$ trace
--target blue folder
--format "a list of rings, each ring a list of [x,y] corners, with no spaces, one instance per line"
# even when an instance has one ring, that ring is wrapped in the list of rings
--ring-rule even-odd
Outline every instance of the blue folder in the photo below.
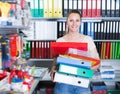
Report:
[[[57,60],[56,63],[59,64],[64,64],[74,66],[85,68],[86,68],[90,69],[92,65],[91,62],[84,60],[79,60],[74,58],[66,57],[59,56],[58,58],[57,56]]]

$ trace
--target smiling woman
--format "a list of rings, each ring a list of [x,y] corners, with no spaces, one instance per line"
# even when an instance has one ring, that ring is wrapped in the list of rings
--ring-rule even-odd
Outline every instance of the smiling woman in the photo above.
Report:
[[[91,53],[92,57],[98,58],[99,60],[99,56],[98,53],[96,49],[96,47],[91,37],[86,35],[81,34],[80,35],[79,30],[81,23],[81,15],[78,10],[71,10],[69,14],[68,15],[66,23],[66,34],[64,36],[57,39],[56,42],[84,42],[88,44],[88,52]],[[89,87],[87,88],[80,87],[72,85],[65,84],[61,83],[58,83],[56,82],[54,90],[54,94],[91,94]],[[55,57],[52,69],[51,72],[51,76],[53,80],[54,72],[56,72],[56,57]],[[97,65],[91,68],[93,70],[95,70],[99,68],[100,64],[98,65]]]

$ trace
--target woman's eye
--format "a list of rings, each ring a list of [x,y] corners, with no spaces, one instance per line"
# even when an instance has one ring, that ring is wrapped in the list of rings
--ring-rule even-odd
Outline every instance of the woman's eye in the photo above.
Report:
[[[76,22],[79,22],[81,20],[76,20]]]
[[[74,22],[80,22],[80,20],[75,20]],[[71,22],[72,22],[74,21],[72,20],[68,20]]]
[[[71,23],[73,20],[70,20]]]

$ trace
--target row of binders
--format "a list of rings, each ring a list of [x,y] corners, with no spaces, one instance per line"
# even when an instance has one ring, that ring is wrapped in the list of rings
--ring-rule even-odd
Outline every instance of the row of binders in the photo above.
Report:
[[[50,43],[53,41],[27,41],[24,45],[24,57],[27,59],[31,58],[34,59],[39,59],[37,58],[42,59],[49,59],[53,58],[50,46]]]
[[[89,53],[87,51],[87,45],[85,45],[85,43],[68,42],[52,42],[51,45],[52,52],[53,56],[58,56],[56,62],[57,68],[57,72],[55,73],[54,80],[55,82],[59,82],[68,84],[78,86],[87,88],[88,87],[90,82],[90,78],[92,78],[94,73],[94,70],[91,70],[91,67],[96,65],[100,63],[100,60],[96,58],[91,57]]]
[[[82,17],[101,17],[101,0],[63,0],[64,5],[63,8],[63,16],[66,17],[70,10],[75,9],[79,10],[80,14],[81,12]]]
[[[100,40],[98,39],[104,40],[102,39],[109,40],[119,40],[120,38],[120,21],[103,21],[101,22],[82,22],[80,27],[79,30],[80,33],[83,34],[91,36],[93,39],[97,39]],[[65,33],[66,23],[61,21],[57,23],[58,25],[58,27],[57,32],[58,30],[57,36],[58,38],[64,35]]]
[[[53,58],[53,57],[52,53],[56,52],[56,54],[53,55],[57,56],[58,54],[59,52],[58,49],[55,50],[56,49],[52,50],[51,47],[51,43],[52,43],[53,46],[55,44],[51,42],[53,42],[54,41],[45,40],[47,41],[31,41],[25,42],[24,47],[24,57],[27,58],[34,58],[32,59],[36,58],[45,59],[49,59]],[[101,59],[120,59],[120,42],[95,42],[96,47],[98,52]],[[66,50],[69,48],[61,48],[63,49],[59,49],[61,52],[64,52],[60,54],[62,54],[68,51]],[[83,43],[80,49],[85,50],[83,51],[87,51],[87,49],[83,48],[88,45],[84,44],[83,46]],[[15,54],[15,52],[17,50],[13,50]],[[59,46],[60,48],[63,44]],[[76,47],[74,44],[74,48]],[[69,45],[68,43],[66,46]],[[79,45],[81,45],[80,42]],[[71,43],[70,46],[72,45]],[[64,45],[65,47],[65,44]],[[58,53],[57,52],[58,51]]]
[[[79,29],[79,32],[82,34],[88,35],[92,37],[92,39],[97,40],[119,40],[120,38],[120,21],[114,21],[110,20],[112,21],[108,21],[94,22],[81,22],[81,25]],[[28,32],[31,33],[27,38],[30,39],[47,40],[56,40],[58,38],[63,36],[66,32],[65,33],[66,27],[66,22],[60,21],[35,21],[33,27],[35,26],[36,27],[34,32]]]
[[[120,42],[95,42],[99,55],[101,59],[120,59]]]
[[[62,0],[30,0],[30,8],[32,16],[33,17],[62,17]]]
[[[55,21],[37,21],[33,22],[35,23],[35,39],[42,40],[56,40],[57,38],[57,22]]]
[[[100,16],[105,17],[119,17],[120,15],[120,1],[118,0],[63,0],[64,5],[63,10],[63,16],[66,17],[69,11],[73,9],[78,9],[82,15],[82,17],[102,17]]]
[[[68,14],[70,10],[75,9],[79,10],[82,15],[82,17],[107,17],[105,16],[110,17],[119,17],[120,15],[120,1],[118,0],[30,0],[30,7],[31,13],[33,17],[66,17]]]

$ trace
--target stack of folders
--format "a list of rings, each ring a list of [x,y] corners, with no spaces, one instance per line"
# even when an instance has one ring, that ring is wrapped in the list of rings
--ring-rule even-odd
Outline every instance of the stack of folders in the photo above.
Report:
[[[103,82],[91,82],[90,85],[90,89],[91,87],[92,94],[106,94],[107,87],[105,83]]]
[[[96,57],[94,53],[90,53],[86,51],[78,49],[73,48],[69,48],[68,51],[69,56],[70,56],[80,59],[86,60],[90,62],[92,62],[92,66],[94,66],[100,64],[100,59],[96,58],[94,57]]]
[[[111,66],[101,66],[100,68],[101,78],[107,80],[113,80],[115,77],[115,69]]]
[[[87,88],[89,84],[90,80],[89,78],[92,78],[94,73],[94,71],[90,69],[92,64],[91,62],[84,60],[83,59],[79,60],[77,58],[73,58],[66,55],[59,55],[57,58],[57,62],[56,60],[57,66],[57,72],[55,74],[54,81],[57,82],[64,83],[77,86],[83,87]]]

